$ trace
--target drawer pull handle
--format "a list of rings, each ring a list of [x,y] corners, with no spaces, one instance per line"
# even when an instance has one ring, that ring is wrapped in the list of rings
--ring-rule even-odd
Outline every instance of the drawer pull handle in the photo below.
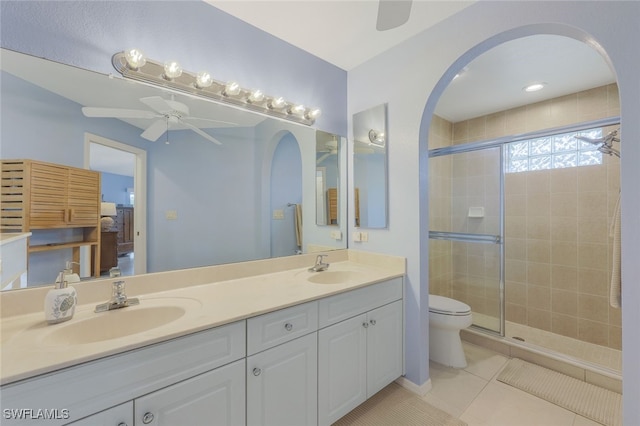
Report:
[[[261,373],[261,369],[256,367],[256,368],[252,369],[254,370],[252,371],[254,376],[259,376]]]
[[[369,327],[369,323],[365,322],[362,324],[364,328],[368,328]]]
[[[145,424],[149,424],[150,423],[154,420],[154,415],[150,412],[148,412],[144,414],[142,418],[142,422]]]
[[[127,423],[123,422],[121,422],[116,426],[128,426]]]
[[[286,323],[285,326],[284,326],[287,331],[291,331],[293,329],[293,325],[290,323]]]
[[[373,320],[370,320],[370,324],[373,326],[377,325],[376,324],[376,320],[375,319],[371,319]]]

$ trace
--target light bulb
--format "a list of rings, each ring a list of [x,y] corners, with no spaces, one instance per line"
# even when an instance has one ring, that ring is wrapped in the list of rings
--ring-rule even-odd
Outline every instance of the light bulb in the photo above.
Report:
[[[211,76],[208,72],[202,71],[197,74],[196,79],[196,87],[199,88],[205,88],[211,86],[213,82],[213,80]]]
[[[545,87],[546,85],[546,83],[542,82],[538,83],[534,83],[524,87],[523,90],[527,92],[533,92],[538,91]]]
[[[274,97],[269,101],[268,106],[269,108],[274,109],[278,109],[282,108],[286,104],[285,100],[281,97]]]
[[[314,120],[318,118],[321,114],[321,110],[318,108],[311,108],[305,115],[305,117],[310,120]]]
[[[252,91],[247,100],[251,103],[260,102],[265,99],[264,98],[264,94],[261,90],[257,89],[256,89]]]
[[[306,109],[304,105],[299,105],[301,104],[290,107],[287,111],[289,114],[299,115],[297,116],[303,116],[305,112]]]
[[[164,77],[170,80],[180,77],[182,73],[182,68],[177,61],[170,61],[170,62],[166,62],[164,66]]]
[[[124,52],[126,62],[128,67],[133,70],[136,70],[146,64],[146,59],[144,53],[138,49],[132,48],[134,49],[129,49]]]
[[[234,81],[229,81],[225,86],[225,88],[223,92],[223,95],[228,96],[233,96],[238,95],[240,91],[240,87],[238,83]]]

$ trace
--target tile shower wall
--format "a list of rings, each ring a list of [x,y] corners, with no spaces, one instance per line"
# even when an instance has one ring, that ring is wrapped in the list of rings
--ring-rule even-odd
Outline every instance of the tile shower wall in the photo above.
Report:
[[[621,311],[608,305],[608,290],[611,267],[612,238],[608,232],[619,191],[619,159],[605,155],[603,165],[505,174],[505,206],[506,320],[617,349],[621,348]],[[613,84],[457,123],[451,125],[451,144],[458,144],[587,121],[620,114],[617,86]],[[438,241],[430,244],[433,255],[432,292],[458,298],[470,304],[476,312],[492,315],[496,302],[494,293],[486,283],[490,276],[491,254],[483,253],[485,280],[483,291],[478,287],[481,277],[473,277],[469,267],[470,263],[478,264],[478,253],[470,254],[452,244]],[[455,167],[455,160],[451,160],[450,200],[446,200],[445,187],[448,168],[440,165],[430,170],[439,185],[430,185],[430,190],[439,197],[438,201],[451,208],[452,226],[456,232],[456,196],[478,194],[483,189],[480,176],[469,179],[470,168]],[[446,121],[433,127],[433,141],[446,147]],[[443,223],[446,207],[429,207],[434,216],[432,224]],[[455,250],[450,261],[446,260],[446,249]],[[487,205],[494,201],[485,199]],[[459,187],[465,180],[466,187]],[[475,203],[483,202],[476,197]]]

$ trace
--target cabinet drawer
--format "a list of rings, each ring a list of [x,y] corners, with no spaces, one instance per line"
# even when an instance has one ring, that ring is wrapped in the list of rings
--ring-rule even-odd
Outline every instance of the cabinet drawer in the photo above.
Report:
[[[306,334],[316,331],[318,327],[318,303],[314,301],[262,315],[257,317],[251,318],[247,321],[247,354],[251,355],[270,348]]]
[[[319,329],[357,315],[402,298],[402,294],[403,290],[402,285],[403,281],[401,277],[390,280],[326,298],[319,301]]]

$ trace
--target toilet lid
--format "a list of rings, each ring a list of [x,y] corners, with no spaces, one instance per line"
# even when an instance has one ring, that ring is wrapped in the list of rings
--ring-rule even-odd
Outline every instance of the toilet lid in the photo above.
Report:
[[[449,315],[465,315],[471,313],[471,308],[466,304],[460,301],[445,297],[436,295],[429,295],[429,311],[431,312]]]

